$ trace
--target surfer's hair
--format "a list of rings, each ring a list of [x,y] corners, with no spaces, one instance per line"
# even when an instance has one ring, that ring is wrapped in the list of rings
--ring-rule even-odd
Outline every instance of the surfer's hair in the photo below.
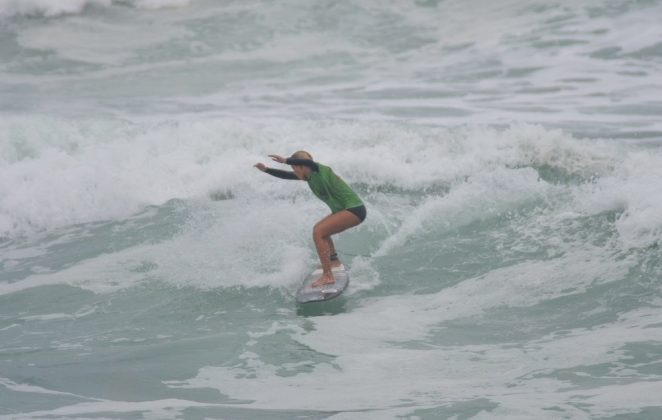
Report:
[[[313,160],[313,157],[308,152],[301,150],[295,152],[290,156],[293,158],[302,159],[306,159]]]

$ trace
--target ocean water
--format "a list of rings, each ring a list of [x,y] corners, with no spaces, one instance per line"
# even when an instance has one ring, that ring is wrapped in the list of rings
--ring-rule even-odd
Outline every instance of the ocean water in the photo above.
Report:
[[[662,407],[662,0],[381,0],[121,0],[0,0],[0,419],[661,419]],[[342,260],[350,267],[351,284],[343,298],[320,305],[296,307],[292,293],[316,262],[311,227],[329,212],[302,183],[278,180],[251,167],[272,153],[287,155],[301,148],[335,169],[361,196],[369,209],[366,222],[334,239]]]

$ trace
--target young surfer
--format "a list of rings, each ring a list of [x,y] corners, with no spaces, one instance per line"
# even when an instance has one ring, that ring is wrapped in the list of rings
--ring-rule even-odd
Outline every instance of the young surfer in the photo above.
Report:
[[[322,276],[311,285],[315,287],[335,283],[331,268],[339,263],[331,235],[339,233],[349,228],[359,225],[366,218],[366,209],[363,203],[356,193],[329,167],[315,162],[310,154],[304,151],[297,151],[289,158],[284,158],[278,155],[269,155],[274,161],[292,166],[293,172],[269,168],[260,163],[253,165],[258,169],[271,175],[282,179],[305,180],[312,191],[316,196],[328,205],[332,213],[316,223],[313,229],[313,237],[323,271]]]

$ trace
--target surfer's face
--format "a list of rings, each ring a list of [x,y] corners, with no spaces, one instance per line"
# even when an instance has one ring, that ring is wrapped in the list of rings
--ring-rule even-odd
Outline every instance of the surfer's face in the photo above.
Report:
[[[310,168],[304,166],[296,165],[292,165],[292,168],[295,175],[301,180],[305,180],[309,174],[310,172]]]

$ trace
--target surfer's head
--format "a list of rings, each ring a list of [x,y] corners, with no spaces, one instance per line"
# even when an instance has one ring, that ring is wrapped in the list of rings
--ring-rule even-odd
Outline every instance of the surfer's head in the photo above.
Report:
[[[291,165],[294,173],[299,179],[303,180],[307,179],[308,175],[309,175],[311,170],[309,167],[298,165]],[[292,158],[313,160],[312,156],[306,151],[301,150],[297,151],[291,155]]]
[[[313,160],[313,157],[307,152],[302,150],[294,152],[291,156],[293,158],[302,159],[306,159]]]

